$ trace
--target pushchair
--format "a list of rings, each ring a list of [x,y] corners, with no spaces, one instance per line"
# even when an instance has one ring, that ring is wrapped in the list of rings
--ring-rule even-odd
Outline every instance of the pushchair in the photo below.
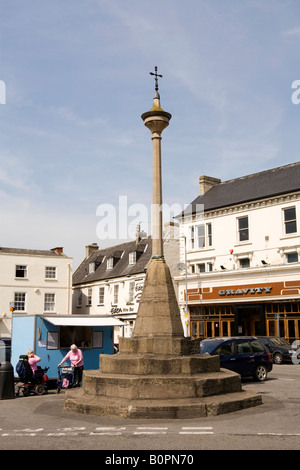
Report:
[[[67,389],[71,388],[75,386],[75,367],[71,365],[68,365],[64,366],[59,366],[58,369],[57,389],[57,393],[60,393],[61,389]]]
[[[48,393],[48,377],[46,373],[48,371],[49,367],[44,368],[44,369],[38,366],[37,370],[33,373],[29,363],[27,355],[21,355],[18,362],[16,366],[16,372],[18,373],[19,379],[16,379],[15,384],[15,396],[19,396],[22,391],[23,396],[27,396],[31,393],[38,395],[42,395]]]

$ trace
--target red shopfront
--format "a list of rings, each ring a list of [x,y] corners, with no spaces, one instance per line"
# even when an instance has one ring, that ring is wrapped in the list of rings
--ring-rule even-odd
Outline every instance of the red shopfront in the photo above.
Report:
[[[188,289],[188,301],[190,317],[190,336],[204,338],[218,336],[243,335],[260,335],[281,336],[292,342],[300,337],[300,281],[287,281],[259,284],[241,285],[192,289]]]

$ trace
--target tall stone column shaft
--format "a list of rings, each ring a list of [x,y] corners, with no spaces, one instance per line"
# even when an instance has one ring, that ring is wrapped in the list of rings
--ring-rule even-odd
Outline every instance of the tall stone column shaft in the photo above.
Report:
[[[161,163],[161,135],[156,132],[152,134],[153,148],[153,188],[152,211],[152,257],[163,257],[162,227],[162,186]]]
[[[162,220],[162,182],[161,159],[161,132],[168,126],[171,115],[160,108],[159,99],[154,99],[155,106],[148,112],[143,114],[142,117],[147,128],[148,127],[152,134],[153,150],[153,186],[152,209],[152,258],[163,258]]]

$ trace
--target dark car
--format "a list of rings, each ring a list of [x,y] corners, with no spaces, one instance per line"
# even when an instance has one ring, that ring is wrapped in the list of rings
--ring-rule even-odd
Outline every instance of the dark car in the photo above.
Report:
[[[268,349],[272,355],[273,362],[277,364],[281,364],[284,362],[292,362],[292,356],[294,352],[291,345],[284,338],[269,336],[258,336],[258,338]]]
[[[200,353],[208,353],[211,355],[219,355],[221,368],[229,369],[241,375],[241,377],[247,377],[251,376],[260,381],[264,381],[267,377],[268,372],[272,370],[273,364],[271,354],[265,346],[255,337],[226,337],[222,338],[218,337],[205,339],[200,344]]]
[[[0,363],[3,362],[10,362],[11,358],[11,338],[5,337],[0,337]]]

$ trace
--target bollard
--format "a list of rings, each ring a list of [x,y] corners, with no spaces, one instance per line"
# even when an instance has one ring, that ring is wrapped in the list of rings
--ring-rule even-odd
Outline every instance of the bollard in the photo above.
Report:
[[[0,363],[0,400],[9,399],[15,398],[14,393],[14,377],[13,366],[8,362],[4,362]]]

